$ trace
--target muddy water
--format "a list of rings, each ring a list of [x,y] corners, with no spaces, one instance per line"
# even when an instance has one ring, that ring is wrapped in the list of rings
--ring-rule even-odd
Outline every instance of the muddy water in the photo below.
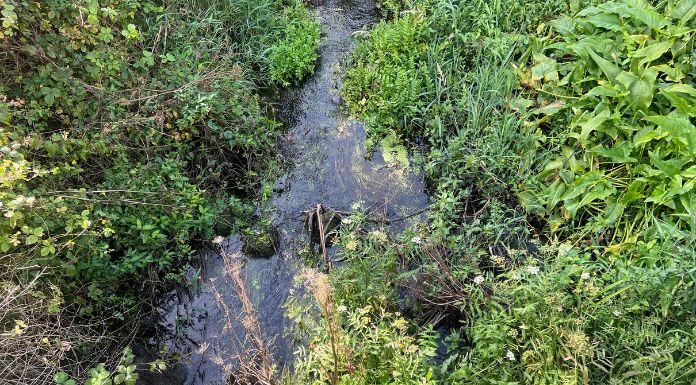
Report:
[[[275,255],[267,259],[246,258],[243,272],[252,301],[258,313],[265,339],[273,342],[275,359],[281,368],[292,363],[294,345],[285,332],[290,325],[285,316],[284,304],[293,285],[293,278],[301,264],[296,252],[307,242],[302,212],[319,204],[343,211],[350,211],[353,204],[358,203],[389,218],[403,217],[422,210],[428,203],[417,157],[406,155],[402,148],[388,146],[371,154],[366,153],[364,126],[339,113],[341,68],[355,44],[354,34],[376,21],[372,0],[326,0],[324,5],[318,8],[322,25],[321,56],[314,75],[301,86],[285,95],[281,114],[291,127],[283,141],[281,151],[292,163],[287,174],[278,180],[273,199],[273,220],[279,231],[279,246]],[[157,375],[142,373],[140,384],[225,384],[227,376],[222,365],[234,365],[234,356],[244,335],[241,326],[235,323],[228,329],[223,302],[233,317],[240,313],[240,304],[232,283],[225,277],[223,261],[218,254],[205,253],[198,281],[200,285],[193,295],[175,294],[161,309],[163,316],[159,323],[167,332],[151,345],[165,348],[181,357],[180,363]],[[221,245],[231,254],[242,250],[241,238],[233,235]],[[142,360],[148,355],[145,348],[140,348]],[[417,215],[409,219],[415,221],[424,219]],[[398,226],[406,226],[408,221],[400,221]]]

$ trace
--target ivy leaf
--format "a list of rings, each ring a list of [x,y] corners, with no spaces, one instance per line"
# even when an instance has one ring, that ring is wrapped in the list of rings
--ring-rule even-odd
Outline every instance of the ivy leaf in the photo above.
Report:
[[[59,372],[55,374],[54,379],[57,385],[76,385],[76,381],[70,378],[70,377],[67,373],[63,372]]]

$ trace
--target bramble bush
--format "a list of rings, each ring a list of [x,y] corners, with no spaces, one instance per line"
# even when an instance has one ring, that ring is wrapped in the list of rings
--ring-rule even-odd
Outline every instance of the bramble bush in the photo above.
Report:
[[[35,319],[22,319],[21,307],[32,302],[19,295],[8,295],[0,310],[0,323],[4,328],[21,321],[28,326],[24,338],[41,340],[42,336],[32,334],[32,322],[48,322],[67,312],[78,315],[76,323],[103,319],[114,325],[134,324],[144,306],[157,292],[180,280],[187,263],[194,257],[196,242],[212,239],[214,235],[249,225],[253,211],[251,201],[259,184],[259,174],[272,155],[280,125],[272,119],[270,107],[257,90],[287,82],[270,76],[274,62],[268,53],[286,44],[290,26],[303,25],[302,34],[304,62],[285,63],[285,69],[297,79],[310,72],[318,42],[318,25],[300,3],[269,0],[263,9],[254,1],[199,3],[195,1],[42,1],[0,0],[1,25],[0,122],[0,261],[0,280],[9,293],[41,293],[57,299]],[[87,344],[69,360],[30,370],[38,374],[30,379],[12,378],[7,380],[46,383],[63,364],[66,372],[80,380],[86,378],[78,359],[97,353],[98,338],[83,336]],[[22,367],[7,373],[22,375]]]

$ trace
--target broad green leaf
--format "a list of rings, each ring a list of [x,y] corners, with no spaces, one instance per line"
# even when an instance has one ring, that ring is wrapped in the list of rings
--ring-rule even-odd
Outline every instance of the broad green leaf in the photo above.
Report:
[[[682,71],[675,67],[672,67],[666,64],[659,65],[650,67],[655,70],[667,74],[667,81],[677,82],[681,81],[685,76]]]
[[[595,26],[609,30],[616,31],[620,31],[622,27],[618,16],[614,14],[610,13],[601,13],[590,16],[584,20]]]
[[[674,140],[676,140],[686,145],[688,145],[687,138],[692,130],[696,130],[696,127],[690,122],[688,118],[681,116],[648,116],[643,119],[652,122],[656,124]]]
[[[548,193],[546,209],[547,213],[550,213],[555,207],[561,199],[565,191],[565,187],[566,187],[565,183],[561,180],[557,180],[548,187]]]
[[[692,166],[683,171],[682,170],[681,176],[686,179],[696,179],[696,165]]]
[[[585,174],[576,179],[573,183],[569,185],[561,200],[570,200],[575,198],[583,194],[591,187],[597,183],[603,180],[604,176],[603,172],[597,171],[593,171]]]
[[[643,178],[637,178],[629,184],[630,185],[626,188],[626,192],[621,198],[620,204],[628,205],[633,202],[644,198],[644,193],[646,182]]]
[[[626,207],[624,204],[611,201],[608,204],[604,214],[602,225],[604,227],[613,225],[623,214]]]
[[[579,138],[580,142],[585,146],[587,145],[587,140],[592,131],[596,130],[599,127],[610,118],[610,114],[609,110],[604,110],[595,116],[579,124],[581,128],[581,132]]]
[[[669,102],[671,106],[675,108],[678,113],[685,115],[696,115],[696,103],[691,102],[689,99],[681,96],[676,93],[667,91],[661,88],[660,92]]]
[[[661,29],[667,26],[669,23],[665,17],[664,17],[645,1],[641,0],[624,0],[624,3],[628,5],[625,10],[626,13],[636,19],[641,21],[651,28],[657,30]]]
[[[580,201],[576,203],[567,203],[565,206],[568,211],[571,215],[575,216],[580,209],[585,206],[597,200],[604,200],[616,192],[615,188],[607,181],[605,179],[601,184],[597,185],[588,192],[584,193]]]
[[[630,107],[635,111],[646,111],[652,103],[655,85],[654,79],[643,77],[635,80],[629,85],[628,89],[630,93],[627,97]]]
[[[664,41],[652,44],[637,50],[632,53],[631,57],[643,59],[638,63],[641,65],[650,62],[659,58],[665,53],[672,47],[673,43],[672,41]]]
[[[680,21],[680,25],[686,25],[690,20],[696,13],[696,0],[680,0],[669,12],[670,16]]]
[[[623,71],[619,67],[608,61],[598,55],[590,48],[586,48],[588,54],[589,54],[605,75],[609,79],[615,84],[618,84],[617,78]]]
[[[672,93],[679,93],[688,94],[696,97],[696,89],[695,89],[689,85],[679,83],[681,84],[674,84],[664,88],[663,91],[669,92]]]
[[[652,127],[648,126],[640,130],[633,138],[633,142],[634,146],[639,146],[648,142],[665,137],[667,134],[663,132]]]
[[[683,157],[666,159],[662,159],[658,153],[650,151],[649,154],[650,160],[652,165],[656,166],[663,174],[669,178],[673,177],[681,172],[681,167],[689,161],[689,159]]]
[[[674,210],[675,206],[673,199],[672,200],[673,195],[666,189],[664,185],[657,184],[653,190],[651,195],[645,199],[645,202],[652,203],[669,207]]]
[[[610,148],[606,148],[599,146],[599,148],[593,149],[593,153],[594,152],[609,160],[613,163],[634,163],[638,160],[630,156],[631,150],[627,144],[629,142],[624,142],[622,146],[618,147]]]
[[[535,80],[539,80],[543,79],[546,81],[558,81],[558,75],[557,70],[556,61],[542,54],[536,53],[533,56],[533,57],[536,64],[531,68],[532,78]]]
[[[606,96],[610,97],[614,97],[618,94],[617,90],[615,86],[609,85],[601,85],[595,87],[586,93],[583,97]]]
[[[567,39],[568,39],[574,36],[575,22],[570,18],[566,16],[559,18],[550,22],[551,26],[562,36]]]
[[[544,211],[543,204],[541,200],[538,195],[533,192],[528,190],[529,191],[523,191],[518,194],[518,198],[520,203],[528,212],[537,213],[543,213]]]

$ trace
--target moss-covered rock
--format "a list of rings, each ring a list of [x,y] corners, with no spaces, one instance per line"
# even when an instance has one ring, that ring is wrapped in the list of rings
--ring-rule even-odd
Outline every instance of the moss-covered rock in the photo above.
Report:
[[[250,229],[244,232],[243,239],[244,240],[243,253],[249,257],[254,258],[268,258],[274,255],[278,247],[278,242],[279,238],[277,228],[270,226],[267,227]]]

